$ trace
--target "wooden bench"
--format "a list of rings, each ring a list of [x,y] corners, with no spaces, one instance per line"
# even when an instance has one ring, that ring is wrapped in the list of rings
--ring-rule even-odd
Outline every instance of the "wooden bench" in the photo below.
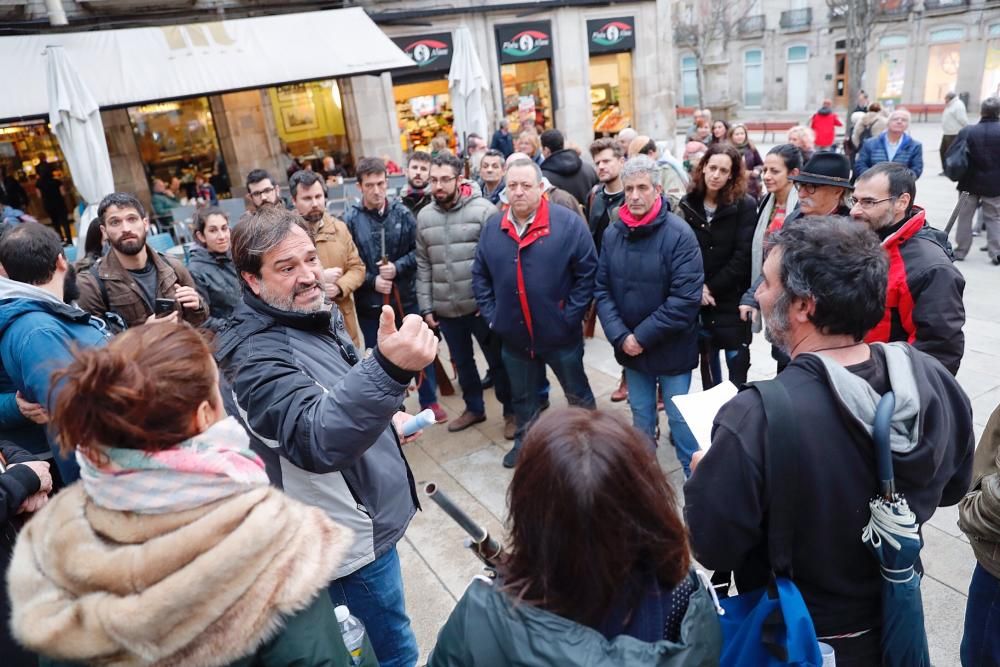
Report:
[[[691,107],[675,106],[676,116],[679,117],[693,117],[694,112],[696,109],[695,107]]]
[[[792,121],[752,121],[744,123],[748,131],[758,131],[762,132],[761,142],[767,142],[768,133],[771,135],[772,140],[776,140],[776,133],[781,132],[786,132],[799,123]]]
[[[946,105],[942,103],[936,103],[932,104],[901,104],[896,107],[904,109],[909,111],[914,120],[920,120],[927,123],[929,114],[942,114]]]

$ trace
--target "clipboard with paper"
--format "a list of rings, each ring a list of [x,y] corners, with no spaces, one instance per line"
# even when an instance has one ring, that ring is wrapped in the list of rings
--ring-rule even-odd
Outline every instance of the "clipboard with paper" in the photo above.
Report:
[[[702,450],[707,451],[711,445],[711,436],[714,420],[721,407],[739,393],[737,388],[731,381],[726,381],[710,389],[701,392],[674,396],[671,399],[677,407]]]

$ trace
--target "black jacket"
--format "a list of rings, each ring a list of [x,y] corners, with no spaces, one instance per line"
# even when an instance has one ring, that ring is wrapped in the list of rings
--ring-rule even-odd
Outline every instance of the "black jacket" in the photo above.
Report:
[[[564,149],[552,153],[541,163],[540,167],[544,175],[553,185],[570,193],[580,204],[584,203],[591,189],[598,181],[595,171],[591,165],[584,163],[576,152],[570,149]]]
[[[792,520],[792,575],[809,609],[818,635],[832,635],[880,627],[882,576],[876,559],[860,537],[870,515],[868,503],[877,490],[876,464],[871,438],[832,387],[822,360],[815,354],[798,355],[777,377],[792,398],[800,430],[796,502]],[[766,424],[759,393],[746,389],[720,409],[713,428],[712,445],[684,487],[685,513],[695,557],[708,569],[735,571],[738,589],[750,591],[767,583],[767,492],[764,479],[764,443]],[[893,457],[896,487],[906,498],[919,523],[927,521],[938,506],[954,505],[963,497],[971,481],[974,438],[971,406],[960,385],[934,358],[908,347],[913,364],[913,380],[919,397],[907,405],[919,404],[919,418],[914,420],[916,445],[911,451],[895,450]],[[873,344],[871,360],[846,368],[881,395],[891,387],[883,349]]]
[[[652,376],[675,375],[692,370],[698,363],[697,338],[697,321],[701,300],[703,280],[700,251],[694,234],[684,221],[669,212],[664,200],[659,216],[648,224],[631,229],[619,219],[606,230],[599,260],[595,291],[597,309],[605,335],[614,348],[616,359],[624,366]],[[637,356],[628,356],[620,346],[631,332],[645,351]]]
[[[241,284],[230,253],[219,254],[210,252],[207,248],[195,244],[191,249],[188,269],[202,298],[209,308],[209,316],[202,326],[213,331],[220,331],[232,314],[241,297]]]
[[[602,247],[604,235],[612,220],[617,218],[617,210],[624,202],[624,189],[617,193],[608,194],[603,183],[598,183],[591,190],[584,204],[587,220],[594,240],[596,251],[600,254]],[[665,210],[669,210],[669,203],[664,201]]]
[[[395,264],[397,273],[393,283],[399,295],[405,313],[418,312],[416,294],[416,221],[413,213],[400,200],[391,200],[387,204],[383,217],[369,210],[359,203],[353,205],[345,212],[344,221],[350,231],[366,269],[365,282],[353,293],[358,317],[378,318],[384,302],[384,295],[375,291],[375,279],[379,274],[378,265],[382,257],[382,234],[384,229],[385,239],[385,253],[389,261]],[[389,304],[398,309],[394,294]]]
[[[31,469],[25,466],[9,467],[14,464],[38,459],[23,449],[9,442],[0,439],[0,454],[4,459],[6,470],[0,474],[0,583],[3,587],[4,594],[0,598],[0,612],[4,621],[4,627],[0,629],[0,652],[5,666],[14,667],[24,667],[37,664],[37,658],[14,641],[7,623],[10,618],[10,603],[7,593],[7,576],[8,566],[17,536],[17,522],[30,515],[16,515],[18,509],[25,500],[40,490],[40,479]]]
[[[498,129],[494,133],[491,140],[490,148],[502,152],[505,159],[514,152],[514,143],[512,134],[509,132],[504,133],[502,130]]]
[[[1000,196],[1000,120],[991,118],[983,118],[976,124],[963,128],[956,139],[956,143],[966,140],[968,148],[968,168],[958,184],[958,191],[966,191],[976,195],[988,197]]]
[[[740,299],[750,285],[752,244],[756,223],[756,202],[748,195],[734,203],[718,207],[712,220],[708,222],[702,199],[688,193],[680,202],[679,213],[693,229],[700,245],[704,267],[705,281],[717,305],[703,307],[701,312],[702,326],[711,333],[713,346],[723,349],[735,349],[749,342],[751,337],[750,324],[741,319],[738,310]]]

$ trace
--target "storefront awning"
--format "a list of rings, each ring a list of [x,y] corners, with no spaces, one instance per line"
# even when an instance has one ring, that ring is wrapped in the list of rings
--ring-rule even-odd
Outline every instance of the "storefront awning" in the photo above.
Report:
[[[415,65],[371,20],[360,7],[204,23],[78,33],[58,33],[0,38],[0,59],[6,71],[16,75],[16,81],[0,99],[0,121],[48,114],[47,84],[45,47],[61,45],[102,108],[286,83],[383,71]]]

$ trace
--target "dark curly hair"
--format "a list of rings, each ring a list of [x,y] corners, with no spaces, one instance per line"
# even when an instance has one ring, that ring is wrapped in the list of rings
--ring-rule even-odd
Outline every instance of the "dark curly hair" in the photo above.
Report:
[[[704,199],[707,188],[703,171],[711,158],[716,155],[724,155],[730,158],[732,166],[732,170],[728,181],[716,197],[719,204],[726,205],[739,201],[747,192],[747,172],[740,152],[729,143],[717,143],[709,146],[698,164],[694,169],[689,187],[689,192],[699,199]]]

